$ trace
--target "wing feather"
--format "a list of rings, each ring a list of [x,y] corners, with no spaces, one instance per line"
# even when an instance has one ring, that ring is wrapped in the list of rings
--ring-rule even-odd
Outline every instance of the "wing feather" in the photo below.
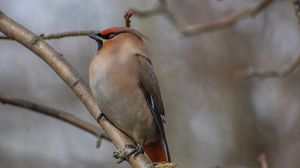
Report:
[[[140,69],[140,88],[143,92],[146,100],[154,118],[162,140],[164,145],[168,160],[169,161],[171,161],[167,142],[164,129],[164,117],[165,113],[161,95],[159,86],[158,81],[154,72],[152,64],[149,58],[145,56],[141,55],[137,55],[139,63]]]

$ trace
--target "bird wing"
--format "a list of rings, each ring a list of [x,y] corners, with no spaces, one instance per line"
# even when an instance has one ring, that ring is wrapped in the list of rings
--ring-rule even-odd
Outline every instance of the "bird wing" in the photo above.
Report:
[[[165,114],[159,86],[158,81],[154,72],[153,67],[151,61],[148,57],[141,55],[137,55],[140,68],[140,88],[142,91],[150,109],[155,120],[157,128],[158,128],[160,135],[161,139],[163,142],[167,155],[168,161],[171,161],[167,142],[164,129],[164,118]]]

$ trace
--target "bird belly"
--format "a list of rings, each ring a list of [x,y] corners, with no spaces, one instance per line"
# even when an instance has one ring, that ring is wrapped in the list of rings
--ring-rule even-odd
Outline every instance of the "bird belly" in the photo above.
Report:
[[[95,74],[97,76],[90,78],[91,89],[94,96],[100,108],[107,118],[118,128],[134,139],[138,143],[143,142],[144,138],[147,138],[147,142],[152,142],[156,140],[158,136],[156,125],[154,119],[146,101],[142,92],[139,87],[138,74],[135,73],[136,71],[134,64],[134,62],[130,62],[132,66],[127,66],[121,63],[117,65],[111,66],[107,66],[107,64],[103,66],[98,66],[99,68]]]

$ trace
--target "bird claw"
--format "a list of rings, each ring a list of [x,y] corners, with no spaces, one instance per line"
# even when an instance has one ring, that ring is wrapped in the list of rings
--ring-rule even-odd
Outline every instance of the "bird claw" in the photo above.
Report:
[[[117,159],[121,159],[117,162],[118,164],[124,162],[122,161],[128,160],[128,159],[132,154],[134,159],[136,159],[136,158],[139,154],[143,154],[144,152],[144,145],[145,143],[142,144],[135,145],[131,144],[126,144],[124,148],[117,151],[113,153],[113,156]],[[131,151],[127,152],[129,151],[126,149],[131,149]]]
[[[126,143],[125,148],[134,149],[136,148],[136,145],[131,144],[127,144]]]
[[[136,152],[136,148],[135,145],[131,145],[132,144],[128,145],[125,145],[125,147],[113,153],[113,157],[115,157],[115,158],[120,160],[116,163],[118,164],[122,163],[124,161],[128,160],[129,156],[135,153]],[[128,149],[133,149],[130,151],[126,150]]]
[[[141,143],[143,144],[131,145],[133,144],[129,145],[126,146],[130,146],[132,149],[133,147],[133,153],[131,154],[134,154],[133,157],[135,160],[136,158],[139,154],[143,154],[144,152],[144,147],[146,143],[147,138],[145,138],[143,142]]]
[[[143,154],[144,152],[144,145],[142,145],[139,144],[135,147],[134,151],[136,151],[132,154],[134,154],[133,157],[135,160],[136,158],[139,154]]]

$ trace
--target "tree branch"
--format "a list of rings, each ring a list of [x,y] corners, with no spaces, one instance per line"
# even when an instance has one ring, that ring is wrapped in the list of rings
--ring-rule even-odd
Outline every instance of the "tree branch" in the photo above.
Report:
[[[251,78],[256,77],[264,79],[265,78],[284,78],[288,76],[290,74],[299,66],[300,62],[300,53],[294,57],[289,63],[283,66],[279,69],[277,70],[269,71],[252,67],[250,67],[243,71],[239,73],[239,76],[246,78]]]
[[[66,61],[62,54],[59,53],[42,39],[41,39],[30,31],[14,21],[7,16],[0,10],[0,31],[4,34],[9,38],[14,40],[18,42],[30,50],[46,62],[60,77],[72,90],[84,104],[90,113],[98,122],[110,138],[115,146],[119,149],[123,149],[126,144],[133,144],[133,141],[126,135],[121,131],[113,126],[105,117],[100,117],[101,113],[88,88],[82,79],[78,74],[74,68]],[[149,159],[146,154],[139,154],[135,159],[130,155],[129,162],[133,168],[146,168],[153,167],[153,163]]]
[[[242,18],[255,15],[260,12],[274,0],[263,0],[259,3],[251,7],[247,7],[240,10],[232,14],[218,20],[214,21],[204,24],[201,23],[189,25],[184,22],[184,20],[178,17],[172,12],[168,9],[167,5],[165,0],[158,0],[158,1],[154,8],[150,10],[142,11],[135,9],[129,9],[137,16],[143,18],[161,14],[165,16],[169,21],[172,24],[183,34],[188,36],[205,32],[209,32],[228,27],[238,22]],[[68,37],[85,36],[97,32],[93,30],[88,30],[86,31],[73,31],[58,33],[49,34],[45,35],[46,34],[41,34],[35,38],[40,39],[48,40],[59,39]],[[0,36],[0,40],[13,40],[8,37],[4,36]],[[295,2],[297,17],[299,12],[297,4]],[[130,22],[126,22],[126,26],[131,23]]]
[[[69,113],[59,110],[49,107],[41,105],[28,101],[21,99],[10,97],[4,96],[0,94],[0,103],[7,104],[14,106],[27,109],[49,116],[53,117],[68,123],[83,130],[88,132],[93,135],[99,138],[103,138],[109,141],[111,140],[105,135],[103,133],[98,127],[92,124],[80,119]]]
[[[203,32],[213,31],[218,29],[225,28],[234,24],[241,19],[245,17],[251,16],[255,15],[261,11],[269,4],[273,1],[271,0],[261,0],[263,1],[257,4],[252,7],[246,7],[236,12],[218,20],[214,21],[211,22],[203,25],[204,24],[199,24],[189,25],[183,30],[183,34],[188,35],[190,35]]]
[[[292,0],[293,2],[294,7],[295,11],[295,14],[297,18],[299,23],[300,23],[300,1],[298,0]]]
[[[181,32],[185,25],[184,21],[182,20],[176,16],[170,11],[166,5],[165,1],[159,0],[161,1],[158,1],[154,8],[150,10],[142,11],[141,11],[137,9],[130,9],[135,15],[142,18],[149,17],[161,14],[165,16],[169,21],[172,24]]]
[[[234,24],[241,19],[245,17],[252,16],[260,12],[272,2],[272,0],[263,0],[257,4],[253,6],[249,7],[246,7],[236,12],[218,20],[214,21],[204,24],[200,23],[191,25],[186,24],[183,19],[180,18],[174,15],[168,8],[165,3],[161,3],[164,1],[160,0],[159,0],[157,4],[153,9],[146,11],[140,11],[136,9],[130,9],[137,15],[135,16],[144,17],[148,17],[159,14],[163,14],[173,25],[175,25],[180,32],[185,35],[192,35],[204,32],[208,32],[213,31],[220,29],[225,28]]]
[[[126,11],[124,15],[125,27],[129,27],[130,29],[131,25],[131,20],[130,20],[133,14],[134,13],[130,10]]]
[[[268,167],[267,157],[266,153],[262,153],[261,155],[260,153],[260,157],[259,155],[258,160],[260,164],[260,168],[268,168],[269,166]]]
[[[97,31],[93,30],[88,30],[86,31],[71,31],[59,33],[50,34],[44,35],[46,34],[40,34],[38,37],[38,38],[46,40],[59,39],[67,37],[73,37],[82,36],[86,36],[92,34],[93,34]],[[5,36],[0,36],[0,40],[13,40]]]

